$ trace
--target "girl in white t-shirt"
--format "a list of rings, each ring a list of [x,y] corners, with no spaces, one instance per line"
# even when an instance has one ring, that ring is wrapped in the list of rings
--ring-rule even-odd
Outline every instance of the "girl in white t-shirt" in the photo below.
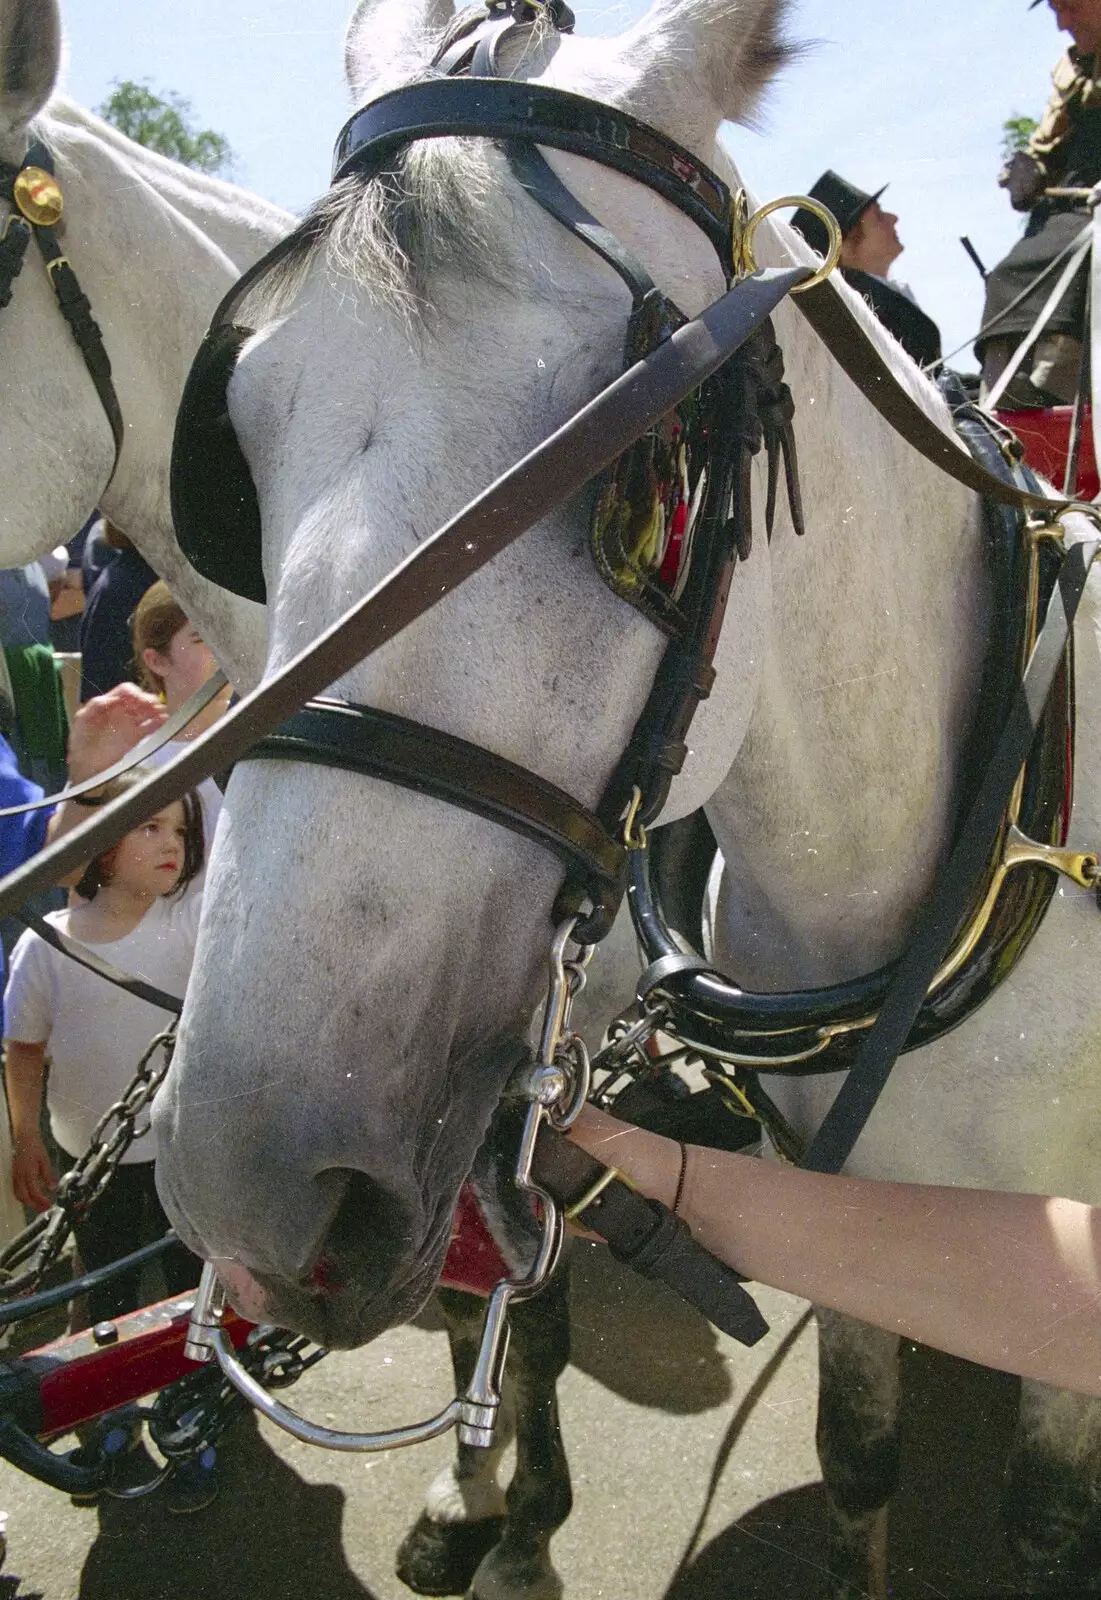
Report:
[[[151,1039],[168,1026],[172,1014],[124,991],[75,962],[28,929],[15,947],[5,998],[6,1081],[13,1136],[13,1187],[16,1200],[40,1212],[50,1205],[57,1181],[39,1129],[47,1057],[51,1061],[45,1098],[52,1131],[67,1166],[87,1148],[96,1123],[126,1087]],[[46,919],[117,967],[182,999],[193,958],[201,900],[184,892],[203,867],[204,841],[201,804],[193,792],[126,835],[120,844],[91,863],[75,887],[82,900]],[[139,1120],[139,1132],[101,1197],[74,1226],[76,1240],[85,1269],[100,1267],[163,1236],[169,1226],[154,1187],[155,1142],[146,1115]],[[89,1295],[92,1322],[109,1321],[138,1307],[140,1271],[111,1280]],[[179,1245],[161,1257],[172,1296],[196,1284],[201,1264]],[[105,799],[129,785],[125,781],[104,791]]]
[[[162,700],[167,714],[171,717],[213,675],[217,665],[215,658],[162,579],[157,581],[144,593],[135,610],[131,625],[134,662],[141,687]],[[160,766],[173,759],[184,745],[199,736],[225,713],[231,692],[228,685],[181,733],[179,738],[164,745],[149,758],[149,766]],[[206,840],[211,841],[221,808],[222,794],[214,780],[207,777],[197,789],[202,804]],[[199,874],[193,892],[200,892],[203,874]]]

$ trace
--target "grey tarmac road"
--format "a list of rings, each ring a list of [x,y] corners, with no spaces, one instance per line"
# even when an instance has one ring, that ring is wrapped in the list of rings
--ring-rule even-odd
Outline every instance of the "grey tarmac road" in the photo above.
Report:
[[[756,1291],[773,1330],[755,1351],[744,1352],[670,1295],[616,1268],[601,1248],[579,1245],[574,1270],[574,1361],[560,1387],[563,1424],[573,1475],[576,1509],[551,1546],[568,1600],[813,1600],[822,1583],[822,1499],[814,1450],[815,1338],[802,1304],[771,1290]],[[89,1511],[0,1463],[0,1508],[7,1512],[8,1554],[0,1584],[0,1600],[404,1600],[410,1593],[393,1574],[394,1552],[451,1447],[447,1439],[380,1458],[334,1455],[300,1445],[266,1424],[240,1426],[223,1447],[223,1487],[216,1505],[194,1517],[171,1517],[156,1498]],[[905,1480],[891,1528],[893,1600],[1012,1595],[996,1525],[998,1480],[1015,1394],[1014,1381],[911,1349],[904,1364],[913,1396],[903,1412]],[[429,1315],[360,1351],[331,1356],[293,1389],[294,1403],[313,1418],[343,1427],[388,1425],[432,1414],[450,1391],[446,1342]]]

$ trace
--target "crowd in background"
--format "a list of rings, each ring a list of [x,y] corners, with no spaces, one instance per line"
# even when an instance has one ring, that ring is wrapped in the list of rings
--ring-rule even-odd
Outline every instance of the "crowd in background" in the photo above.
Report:
[[[11,870],[178,750],[179,740],[163,745],[140,767],[87,794],[65,795],[112,766],[177,710],[216,670],[213,656],[169,591],[121,531],[96,516],[65,546],[20,569],[0,571],[0,808],[59,795],[58,803],[0,820],[0,873]],[[102,1115],[122,1096],[151,1040],[171,1023],[173,1014],[107,982],[14,918],[3,923],[5,1083],[9,1116],[0,1128],[0,1235],[7,1240],[54,1201],[58,1179],[88,1149]],[[193,959],[208,844],[221,807],[220,790],[211,780],[156,815],[31,906],[47,924],[121,970],[182,998]],[[74,1270],[91,1272],[164,1237],[169,1227],[154,1184],[155,1140],[146,1115],[102,1197],[74,1221]],[[84,1317],[93,1325],[113,1321],[152,1298],[183,1293],[197,1283],[202,1264],[178,1243],[157,1258],[151,1291],[137,1267],[89,1291]],[[170,1509],[192,1512],[211,1502],[216,1488],[214,1451],[206,1450],[177,1467],[166,1492]],[[228,688],[182,734],[193,739],[225,710]],[[140,1421],[123,1413],[118,1422],[139,1443]]]

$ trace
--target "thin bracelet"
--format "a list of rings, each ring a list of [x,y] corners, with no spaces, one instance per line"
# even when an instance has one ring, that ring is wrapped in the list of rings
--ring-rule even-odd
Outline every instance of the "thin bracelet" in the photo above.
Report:
[[[687,1170],[688,1156],[688,1147],[684,1141],[678,1141],[680,1152],[680,1169],[672,1211],[674,1216],[678,1215],[679,1206],[682,1200]]]

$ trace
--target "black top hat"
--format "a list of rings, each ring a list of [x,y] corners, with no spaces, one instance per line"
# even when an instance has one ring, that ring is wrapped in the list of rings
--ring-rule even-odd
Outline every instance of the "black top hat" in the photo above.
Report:
[[[809,191],[809,196],[824,205],[835,217],[844,236],[857,224],[865,211],[880,198],[887,184],[872,194],[861,191],[830,169],[823,174]],[[826,226],[816,215],[801,206],[792,217],[792,224],[803,236],[811,247],[824,257],[829,247],[829,235]]]

